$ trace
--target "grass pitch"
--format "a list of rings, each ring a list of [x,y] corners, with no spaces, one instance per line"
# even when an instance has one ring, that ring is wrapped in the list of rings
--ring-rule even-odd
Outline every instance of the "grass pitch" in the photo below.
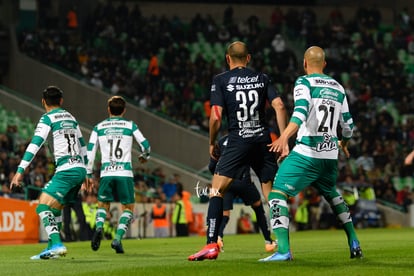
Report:
[[[309,275],[414,275],[414,229],[410,228],[401,229],[369,229],[357,230],[365,256],[363,259],[350,259],[345,233],[341,230],[307,231],[291,233],[291,242],[294,260],[289,262],[261,263],[257,260],[270,255],[264,251],[264,243],[261,235],[256,234],[246,235],[233,235],[225,236],[225,252],[221,253],[217,260],[207,260],[199,262],[187,262],[187,257],[202,248],[205,243],[205,237],[172,238],[158,239],[149,238],[140,240],[134,239],[123,240],[125,254],[117,254],[111,249],[109,240],[103,240],[99,251],[92,251],[89,242],[77,242],[65,244],[68,249],[68,256],[57,259],[32,261],[28,258],[44,249],[45,244],[0,246],[0,275],[122,275],[184,275],[188,276],[199,275]]]

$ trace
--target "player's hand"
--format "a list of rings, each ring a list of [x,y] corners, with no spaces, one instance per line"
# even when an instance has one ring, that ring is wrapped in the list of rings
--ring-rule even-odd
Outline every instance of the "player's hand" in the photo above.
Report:
[[[82,185],[81,189],[89,193],[93,192],[95,184],[94,186],[94,180],[91,178],[86,178],[83,184]]]
[[[149,153],[141,153],[138,158],[140,163],[142,163],[142,164],[147,162],[150,157]]]
[[[215,160],[217,161],[220,157],[220,148],[218,143],[217,142],[213,145],[210,145],[210,157]]]
[[[404,160],[404,165],[408,166],[411,165],[414,157],[414,154],[412,153],[409,154],[409,156],[408,154]]]
[[[267,145],[269,147],[269,151],[272,152],[273,152],[279,155],[278,160],[279,161],[280,159],[280,162],[289,154],[290,150],[289,151],[289,146],[287,143],[283,142],[279,139],[278,139]]]
[[[10,185],[10,190],[12,191],[16,188],[21,188],[22,185],[21,185],[23,177],[24,176],[20,173],[16,173],[12,179]]]

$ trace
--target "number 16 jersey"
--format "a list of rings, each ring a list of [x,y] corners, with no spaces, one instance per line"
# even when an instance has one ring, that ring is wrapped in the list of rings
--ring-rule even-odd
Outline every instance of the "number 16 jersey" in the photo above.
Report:
[[[101,177],[110,176],[116,176],[133,177],[133,171],[131,159],[133,140],[134,138],[140,146],[142,152],[150,152],[150,146],[148,141],[143,135],[136,124],[132,121],[127,120],[121,117],[110,117],[95,126],[91,134],[87,148],[88,158],[87,173],[91,175],[98,146],[100,147],[101,157],[101,168],[100,175]]]

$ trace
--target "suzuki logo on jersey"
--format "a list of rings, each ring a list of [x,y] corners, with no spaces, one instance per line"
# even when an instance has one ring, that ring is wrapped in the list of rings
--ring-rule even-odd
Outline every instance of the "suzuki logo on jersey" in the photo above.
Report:
[[[234,86],[230,84],[228,85],[226,86],[228,87],[226,87],[229,92],[232,92],[234,90]]]
[[[251,77],[247,76],[243,77],[238,77],[237,79],[237,83],[248,83],[257,82],[258,80],[259,75],[258,75]]]
[[[264,87],[264,83],[255,83],[251,84],[245,84],[241,85],[241,84],[236,85],[236,89],[238,90],[242,90],[253,89],[262,88]]]
[[[316,151],[320,152],[324,151],[328,151],[337,150],[337,144],[336,142],[331,140],[331,138],[332,136],[326,133],[324,133],[324,140],[322,143],[318,143],[316,146]]]

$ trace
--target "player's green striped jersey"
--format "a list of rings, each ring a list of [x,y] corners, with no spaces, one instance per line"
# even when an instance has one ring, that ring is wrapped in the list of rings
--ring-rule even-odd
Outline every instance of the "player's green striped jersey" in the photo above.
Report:
[[[56,108],[42,115],[35,129],[33,138],[28,146],[18,167],[17,172],[22,173],[29,165],[41,147],[45,142],[49,135],[50,131],[52,131],[52,139],[53,153],[55,160],[56,168],[56,172],[70,169],[76,167],[85,167],[86,159],[86,145],[79,127],[77,120],[67,111],[61,108]]]
[[[350,113],[344,88],[335,80],[327,75],[319,74],[312,74],[299,77],[296,81],[294,89],[294,100],[295,104],[293,113],[290,121],[298,124],[299,128],[296,140],[296,145],[293,150],[304,155],[315,158],[328,159],[338,159],[338,140],[337,129],[338,121],[342,129],[342,139],[346,140],[351,138],[353,131],[353,121]]]
[[[95,126],[91,134],[87,148],[88,152],[88,158],[87,173],[91,175],[98,146],[100,147],[101,157],[101,170],[100,175],[101,177],[110,176],[120,176],[133,177],[133,171],[131,159],[133,140],[134,138],[139,145],[142,153],[150,154],[150,145],[148,140],[143,135],[136,124],[132,121],[127,120],[121,117],[110,117]]]

